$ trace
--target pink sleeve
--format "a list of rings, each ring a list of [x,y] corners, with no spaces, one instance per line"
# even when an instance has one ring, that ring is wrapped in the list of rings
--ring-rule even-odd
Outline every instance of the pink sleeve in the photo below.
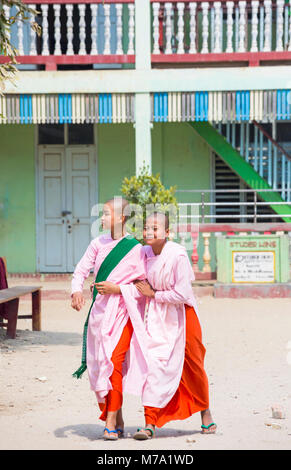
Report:
[[[140,300],[144,298],[144,295],[138,291],[139,290],[135,287],[134,283],[129,283],[131,284],[121,284],[119,285],[121,293],[122,296],[124,293],[124,287],[127,286],[127,287],[130,286],[130,291],[129,291],[133,299],[138,300]]]
[[[94,267],[96,258],[98,251],[97,245],[95,240],[92,240],[86,251],[74,270],[71,286],[71,293],[78,292],[82,292],[85,279],[89,276],[91,269]]]
[[[189,260],[184,256],[179,256],[176,263],[174,267],[174,279],[175,283],[172,290],[156,291],[154,299],[159,303],[167,303],[176,304],[187,303],[193,295],[192,287],[191,282],[194,278],[191,266]]]
[[[138,259],[136,269],[136,275],[135,279],[138,280],[145,280],[147,276],[146,273],[146,254],[144,250],[143,251],[143,246],[138,245],[139,249],[138,255]]]
[[[136,249],[135,247],[136,253],[136,264],[134,272],[134,280],[145,280],[146,278],[146,260],[145,253],[142,246],[141,245],[137,245]],[[135,286],[133,282],[128,283],[132,285],[131,292],[131,294],[135,300],[142,299],[144,296],[138,290]],[[125,284],[119,284],[120,288]],[[121,291],[122,293],[122,288]]]

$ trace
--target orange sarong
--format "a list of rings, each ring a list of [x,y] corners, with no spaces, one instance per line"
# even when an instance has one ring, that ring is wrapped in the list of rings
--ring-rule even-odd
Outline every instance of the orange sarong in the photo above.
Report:
[[[123,399],[122,390],[122,367],[125,357],[126,353],[130,347],[130,343],[133,331],[131,320],[129,319],[125,327],[124,328],[118,343],[114,350],[112,354],[111,360],[114,366],[114,369],[110,379],[112,385],[112,389],[105,398],[105,403],[99,403],[99,407],[102,412],[101,416],[98,418],[101,420],[106,421],[108,411],[115,411],[119,410],[122,406]]]
[[[179,386],[173,397],[164,408],[145,407],[145,415],[146,425],[152,424],[161,427],[169,421],[186,419],[196,412],[208,409],[209,405],[209,392],[208,379],[204,367],[204,357],[206,351],[202,343],[202,334],[200,324],[193,308],[185,304],[186,334],[185,356],[182,374]]]

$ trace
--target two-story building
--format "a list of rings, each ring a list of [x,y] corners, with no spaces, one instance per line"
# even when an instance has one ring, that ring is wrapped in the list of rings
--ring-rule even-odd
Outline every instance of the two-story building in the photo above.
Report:
[[[165,186],[177,185],[177,197],[180,203],[200,204],[199,221],[203,223],[291,222],[291,3],[287,0],[201,1],[103,0],[39,0],[33,7],[40,11],[35,20],[42,26],[42,34],[39,38],[30,27],[31,17],[27,24],[15,23],[11,28],[11,38],[18,49],[19,71],[16,86],[7,83],[4,95],[0,97],[0,232],[0,255],[8,258],[10,272],[71,272],[91,239],[92,209],[94,205],[120,193],[122,178],[139,172],[144,162],[154,174],[159,172]],[[8,60],[0,55],[0,63]]]

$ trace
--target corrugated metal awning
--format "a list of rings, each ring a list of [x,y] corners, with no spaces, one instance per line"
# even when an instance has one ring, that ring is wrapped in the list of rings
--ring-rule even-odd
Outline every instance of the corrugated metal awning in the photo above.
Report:
[[[211,92],[204,91],[194,92],[164,92],[151,94],[151,122],[173,122],[206,121],[217,123],[257,121],[262,122],[272,122],[278,120],[291,120],[291,90],[254,91]],[[0,123],[36,124],[53,123],[135,123],[135,94],[101,93],[99,94],[8,94],[0,97]]]
[[[225,123],[230,122],[240,122],[256,120],[260,122],[272,122],[276,120],[287,120],[291,119],[291,90],[254,91],[216,92],[153,93],[151,102],[152,116],[152,121],[157,122],[177,122],[198,121],[221,122]]]
[[[110,94],[104,93],[102,94],[26,94],[21,95],[13,94],[7,94],[0,97],[0,123],[36,124],[53,123],[119,123],[134,122],[134,94]]]

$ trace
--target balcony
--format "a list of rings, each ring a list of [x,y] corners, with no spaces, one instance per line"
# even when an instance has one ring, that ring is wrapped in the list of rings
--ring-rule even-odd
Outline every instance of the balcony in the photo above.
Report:
[[[148,0],[151,8],[149,24],[142,25],[149,34],[145,36],[144,41],[151,41],[151,68],[172,67],[188,67],[249,65],[250,66],[291,63],[291,4],[282,0],[212,1],[181,1],[173,0],[169,2]],[[35,18],[31,17],[26,24],[14,24],[11,28],[11,39],[19,51],[18,63],[26,66],[49,70],[80,68],[135,68],[135,50],[136,28],[140,27],[136,22],[136,8],[144,8],[145,2],[138,3],[131,0],[89,0],[44,0],[32,5],[30,0],[22,0],[40,12]],[[42,28],[42,36],[38,38],[28,25],[35,20]],[[0,63],[8,61],[7,57],[0,56]],[[9,8],[4,6],[5,13],[9,15]]]
[[[22,64],[31,64],[44,65],[46,70],[54,70],[68,66],[80,68],[100,63],[113,65],[117,64],[134,63],[135,59],[134,52],[134,2],[130,0],[120,0],[118,4],[108,0],[103,6],[103,0],[84,0],[80,3],[75,0],[46,0],[33,4],[26,0],[22,2],[28,4],[40,13],[35,17],[31,16],[29,22],[35,21],[42,27],[42,33],[40,38],[29,28],[29,24],[18,23],[12,26],[11,31],[12,41],[19,51],[18,62]],[[9,7],[4,7],[7,13]],[[2,61],[6,60],[2,56]]]
[[[268,0],[228,1],[219,2],[215,1],[187,1],[181,2],[172,0],[172,2],[152,2],[153,16],[153,39],[152,64],[164,64],[173,63],[202,65],[217,64],[232,64],[256,66],[264,63],[285,62],[291,59],[291,29],[290,4],[280,0],[274,1]]]

